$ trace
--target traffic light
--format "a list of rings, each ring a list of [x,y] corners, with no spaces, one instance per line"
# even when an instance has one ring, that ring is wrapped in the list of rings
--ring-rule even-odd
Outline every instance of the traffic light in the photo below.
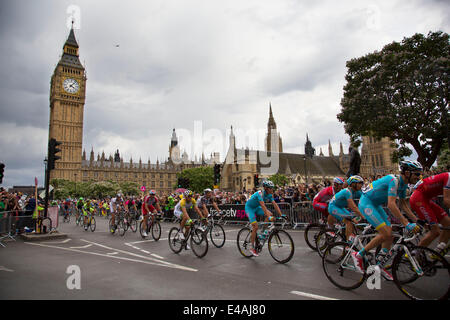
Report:
[[[260,175],[256,174],[254,176],[254,183],[255,187],[259,186],[259,176]]]
[[[219,184],[221,176],[220,173],[220,164],[215,164],[214,167],[214,184],[217,185]]]
[[[178,187],[181,188],[185,188],[185,189],[189,188],[190,181],[189,178],[187,178],[179,177],[177,183]]]
[[[51,170],[55,169],[55,161],[61,159],[61,157],[57,155],[55,155],[61,151],[62,150],[56,147],[62,144],[62,143],[53,138],[52,137],[49,141],[48,152],[48,169]]]
[[[1,185],[4,175],[4,171],[5,165],[6,164],[0,163],[0,183]]]

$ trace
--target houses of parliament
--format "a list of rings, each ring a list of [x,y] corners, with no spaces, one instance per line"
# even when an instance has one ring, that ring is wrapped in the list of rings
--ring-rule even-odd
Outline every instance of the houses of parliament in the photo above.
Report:
[[[52,75],[50,85],[50,106],[49,137],[61,142],[61,158],[55,163],[55,169],[51,171],[51,179],[63,179],[73,181],[102,181],[133,182],[155,190],[159,193],[171,193],[176,183],[178,173],[185,169],[203,166],[212,166],[218,162],[222,165],[220,189],[231,191],[238,191],[255,187],[253,177],[257,174],[264,178],[259,158],[260,151],[236,148],[236,142],[232,129],[229,139],[229,148],[224,162],[220,162],[220,153],[213,153],[208,160],[203,154],[201,159],[190,160],[186,152],[181,154],[175,129],[173,129],[169,147],[169,155],[167,161],[154,163],[138,161],[124,161],[119,150],[114,150],[114,155],[96,154],[92,148],[88,157],[83,149],[83,121],[87,79],[85,69],[79,58],[79,47],[72,27],[63,48],[63,53]],[[321,152],[316,156],[308,137],[305,146],[305,154],[297,154],[283,153],[282,141],[277,129],[271,106],[270,105],[268,128],[264,152],[278,153],[279,165],[276,173],[284,174],[291,178],[293,183],[313,181],[331,178],[338,175],[344,175],[349,165],[349,155],[344,153],[341,142],[339,155],[334,155],[329,141],[328,157]],[[390,161],[393,150],[388,139],[377,141],[369,137],[363,137],[361,175],[368,175],[388,173],[396,170],[396,166]]]

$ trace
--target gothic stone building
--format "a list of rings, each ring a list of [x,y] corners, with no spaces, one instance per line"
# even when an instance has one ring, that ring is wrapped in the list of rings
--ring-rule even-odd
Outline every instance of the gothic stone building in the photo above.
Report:
[[[232,126],[229,141],[229,148],[221,172],[222,179],[220,185],[221,189],[231,191],[250,190],[255,187],[255,174],[261,180],[275,174],[282,174],[290,178],[290,184],[307,183],[316,183],[325,180],[331,180],[337,176],[345,177],[349,167],[350,155],[344,152],[342,142],[340,144],[340,150],[338,155],[334,155],[329,139],[328,156],[324,156],[321,149],[318,157],[307,134],[306,136],[305,153],[301,154],[284,153],[282,149],[282,141],[280,135],[276,130],[276,124],[274,119],[271,104],[269,110],[268,131],[266,137],[266,151],[258,151],[246,149],[237,149]],[[380,174],[398,173],[397,165],[392,163],[391,157],[394,150],[391,141],[387,138],[376,140],[370,137],[363,137],[363,145],[361,151],[361,162],[360,175],[367,177]]]
[[[203,155],[200,161],[191,161],[185,151],[181,157],[177,138],[174,128],[169,149],[169,157],[167,161],[161,163],[158,161],[153,164],[149,161],[144,164],[140,159],[137,163],[131,159],[127,163],[120,157],[119,150],[112,156],[106,157],[104,152],[96,157],[92,148],[89,159],[87,159],[85,151],[82,152],[83,124],[83,119],[86,91],[86,83],[87,79],[85,69],[79,59],[79,47],[72,27],[63,48],[63,54],[55,69],[51,78],[50,91],[50,106],[49,139],[53,138],[63,143],[59,146],[61,159],[55,162],[55,170],[51,170],[51,179],[63,179],[73,181],[93,181],[97,182],[110,180],[118,182],[132,182],[154,189],[158,192],[171,192],[177,180],[176,174],[187,168],[202,166],[211,166],[219,162],[219,154],[215,153],[207,161]]]

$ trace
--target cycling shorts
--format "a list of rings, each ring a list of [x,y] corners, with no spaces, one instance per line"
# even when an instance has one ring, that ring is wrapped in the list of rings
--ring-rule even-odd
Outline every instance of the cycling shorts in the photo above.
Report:
[[[376,229],[378,229],[384,226],[391,226],[387,213],[384,210],[381,205],[374,205],[371,200],[367,197],[363,195],[360,199],[358,207],[360,211],[368,222]]]
[[[256,217],[257,215],[262,216],[264,216],[264,211],[260,206],[255,208],[253,208],[249,206],[246,205],[245,207],[245,211],[250,223],[254,223],[257,222]]]
[[[346,218],[351,219],[355,217],[355,214],[354,214],[345,208],[342,208],[337,206],[332,203],[330,203],[329,207],[329,211],[331,215],[341,222]]]
[[[440,207],[440,206],[433,202],[419,191],[416,190],[410,197],[410,206],[416,213],[421,220],[426,220],[430,224],[436,224],[446,217],[448,216],[444,209]]]
[[[152,213],[156,211],[156,208],[152,205],[148,206],[148,207],[150,211],[150,213]],[[149,215],[147,214],[149,213],[144,207],[144,205],[142,208],[142,212],[143,216]]]
[[[313,208],[318,211],[321,212],[324,217],[327,218],[329,213],[328,210],[328,204],[326,203],[324,203],[313,201]]]

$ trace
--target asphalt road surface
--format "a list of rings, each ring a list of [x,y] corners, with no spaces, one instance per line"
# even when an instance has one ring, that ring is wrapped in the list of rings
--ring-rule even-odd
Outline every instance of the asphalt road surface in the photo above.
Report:
[[[157,242],[151,239],[143,240],[138,232],[134,233],[128,230],[124,237],[117,234],[112,235],[108,231],[108,221],[103,218],[97,218],[97,228],[95,232],[85,231],[73,223],[61,223],[59,231],[68,235],[68,239],[37,242],[25,242],[19,238],[15,241],[8,241],[5,248],[0,248],[0,299],[58,299],[179,300],[365,300],[381,300],[406,299],[394,284],[383,280],[380,289],[369,290],[365,284],[353,291],[340,290],[327,280],[324,274],[319,256],[308,248],[303,238],[303,230],[288,230],[295,242],[295,253],[291,261],[286,264],[280,264],[274,261],[265,246],[259,257],[245,258],[238,251],[236,244],[236,236],[241,226],[225,226],[227,240],[223,248],[216,248],[210,244],[208,254],[202,259],[196,257],[191,250],[184,250],[178,255],[170,250],[168,242],[168,231],[175,223],[163,222],[161,239]],[[79,281],[74,280],[76,274],[80,275]]]

